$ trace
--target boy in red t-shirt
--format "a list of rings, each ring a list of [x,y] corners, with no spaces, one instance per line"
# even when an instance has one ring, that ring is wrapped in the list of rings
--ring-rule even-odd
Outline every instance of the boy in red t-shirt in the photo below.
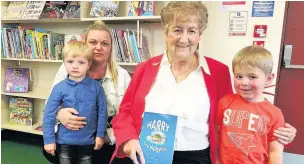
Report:
[[[278,142],[272,132],[279,127],[284,126],[284,118],[280,109],[273,105],[263,97],[263,91],[266,85],[270,85],[274,77],[272,72],[273,62],[271,53],[262,47],[258,46],[248,46],[239,51],[234,58],[232,62],[234,77],[234,86],[237,93],[235,94],[224,96],[219,102],[216,118],[216,124],[218,132],[218,156],[217,163],[224,164],[283,164],[283,150],[284,146]]]

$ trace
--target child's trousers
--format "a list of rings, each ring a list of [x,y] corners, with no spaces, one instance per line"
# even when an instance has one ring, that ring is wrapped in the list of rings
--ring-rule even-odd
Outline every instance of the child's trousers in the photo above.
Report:
[[[92,162],[92,156],[94,149],[94,145],[63,145],[57,144],[57,148],[56,148],[58,153],[58,157],[60,164],[91,164]]]

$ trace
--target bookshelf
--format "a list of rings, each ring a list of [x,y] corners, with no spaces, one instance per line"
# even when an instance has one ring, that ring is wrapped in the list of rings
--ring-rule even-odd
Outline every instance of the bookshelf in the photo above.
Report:
[[[62,60],[52,60],[38,59],[30,59],[16,58],[1,58],[1,60],[8,61],[21,61],[36,62],[50,62],[53,63],[51,62],[58,63],[62,63]]]
[[[35,100],[33,103],[34,108],[33,119],[34,121],[33,126],[15,125],[11,125],[9,122],[8,114],[9,116],[7,104],[5,103],[9,101],[7,96],[1,96],[1,117],[2,115],[1,122],[1,128],[4,129],[12,130],[17,131],[28,133],[36,134],[38,135],[42,135],[42,131],[35,130],[36,128],[42,124],[42,118],[44,103],[45,100]]]
[[[1,95],[1,128],[33,134],[42,135],[42,132],[34,129],[42,124],[43,108],[44,110],[45,101],[48,97],[50,93],[54,79],[56,73],[62,63],[62,60],[31,59],[15,58],[1,58],[1,81],[4,85],[5,73],[6,68],[30,68],[31,74],[31,79],[28,93],[7,93],[3,92],[3,85],[0,87],[2,88]],[[155,1],[155,5],[154,16],[127,16],[127,2],[120,2],[119,5],[117,17],[108,17],[94,18],[89,15],[91,4],[91,2],[85,1],[81,1],[81,11],[79,19],[56,19],[24,20],[1,20],[1,23],[5,25],[17,24],[23,26],[27,26],[44,29],[53,32],[67,34],[67,35],[80,34],[90,25],[97,20],[103,20],[110,28],[117,29],[125,29],[138,31],[139,27],[143,29],[143,33],[146,37],[149,43],[150,52],[152,56],[161,54],[165,49],[165,43],[163,29],[161,25],[160,10],[169,2],[159,1]],[[9,123],[8,106],[10,96],[32,98],[34,107],[33,126],[27,127],[20,125],[10,125]],[[133,72],[135,67],[139,63],[130,63],[118,62],[116,63],[130,72]],[[2,15],[4,15],[6,9],[9,4],[9,0],[1,3]]]
[[[21,23],[25,24],[40,23],[65,23],[84,22],[93,22],[97,20],[102,20],[107,23],[119,23],[117,24],[126,23],[133,23],[138,21],[141,23],[160,23],[161,21],[161,17],[159,16],[124,16],[122,17],[112,17],[94,18],[89,18],[71,19],[49,19],[31,20],[2,20],[2,23],[10,24]]]
[[[19,24],[20,23],[25,24],[40,23],[69,23],[78,22],[81,20],[79,19],[41,19],[37,20],[2,20],[2,23],[9,24],[17,24],[15,23]]]
[[[8,61],[12,61],[25,62],[23,61],[30,62],[39,62],[54,63],[61,63],[64,61],[60,60],[54,60],[38,59],[27,59],[19,58],[21,59],[15,58],[1,58],[1,60]],[[139,64],[137,63],[131,63],[121,62],[117,62],[118,65],[123,66],[136,66]]]

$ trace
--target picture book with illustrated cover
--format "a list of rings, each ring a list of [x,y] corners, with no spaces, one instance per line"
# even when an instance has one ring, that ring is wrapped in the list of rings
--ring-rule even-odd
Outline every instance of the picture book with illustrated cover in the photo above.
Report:
[[[127,15],[130,16],[153,16],[154,14],[154,2],[152,1],[128,1],[127,7],[128,11]]]
[[[140,1],[139,3],[138,10],[139,10],[138,12],[139,16],[153,16],[154,14],[154,2],[152,1]]]
[[[39,19],[40,16],[42,12],[46,2],[44,1],[29,1],[22,17],[23,20],[35,20]]]
[[[62,19],[64,15],[66,9],[68,5],[68,1],[46,1],[46,3],[42,12],[40,16],[40,19]]]
[[[84,41],[84,39],[82,35],[80,34],[66,34],[65,37],[65,44],[75,41]]]
[[[128,14],[126,15],[131,16],[139,16],[138,11],[139,1],[129,1],[127,2],[127,6]]]
[[[52,32],[51,31],[50,39],[50,43],[49,41],[50,47],[50,51],[51,59],[54,60],[62,60],[62,50],[65,44],[65,34],[58,33]]]
[[[80,1],[70,1],[67,7],[63,17],[65,19],[76,19],[78,18],[79,20],[80,16]]]
[[[8,7],[7,8],[5,13],[2,19],[5,20],[19,20],[21,19],[24,12],[26,8],[28,2],[26,1],[11,1]]]
[[[92,5],[90,12],[90,16],[95,17],[116,17],[117,15],[117,14],[119,3],[118,1],[94,1],[93,0]]]
[[[9,103],[9,121],[11,125],[21,125],[32,126],[33,124],[33,103],[32,99],[28,98],[12,97],[11,96]]]
[[[140,136],[140,144],[145,158],[146,164],[171,164],[173,159],[174,147],[175,136],[176,132],[177,120],[177,116],[173,115],[155,113],[149,112],[145,112],[143,116],[143,120],[142,125]]]
[[[30,72],[29,68],[7,68],[6,71],[5,75],[4,88],[4,92],[11,92],[15,93],[22,92],[20,93],[28,92],[29,83],[30,77]]]

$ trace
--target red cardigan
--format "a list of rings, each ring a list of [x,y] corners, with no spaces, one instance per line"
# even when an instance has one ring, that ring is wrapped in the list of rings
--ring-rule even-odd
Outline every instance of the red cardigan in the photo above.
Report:
[[[139,136],[142,123],[142,115],[144,111],[145,107],[145,97],[149,92],[152,85],[155,81],[163,55],[161,55],[150,59],[149,60],[138,65],[135,70],[132,79],[121,103],[119,110],[119,114],[113,119],[112,123],[116,140],[116,149],[113,155],[113,159],[116,156],[120,158],[126,157],[121,148],[119,148],[121,144],[129,140],[134,139],[139,139]],[[218,102],[224,95],[233,93],[232,90],[231,81],[228,67],[225,65],[211,58],[205,57],[210,71],[210,75],[206,73],[202,67],[202,74],[203,74],[207,89],[210,100],[209,130],[210,156],[213,163],[215,163],[216,157],[216,143],[215,120],[215,115],[217,107]]]

